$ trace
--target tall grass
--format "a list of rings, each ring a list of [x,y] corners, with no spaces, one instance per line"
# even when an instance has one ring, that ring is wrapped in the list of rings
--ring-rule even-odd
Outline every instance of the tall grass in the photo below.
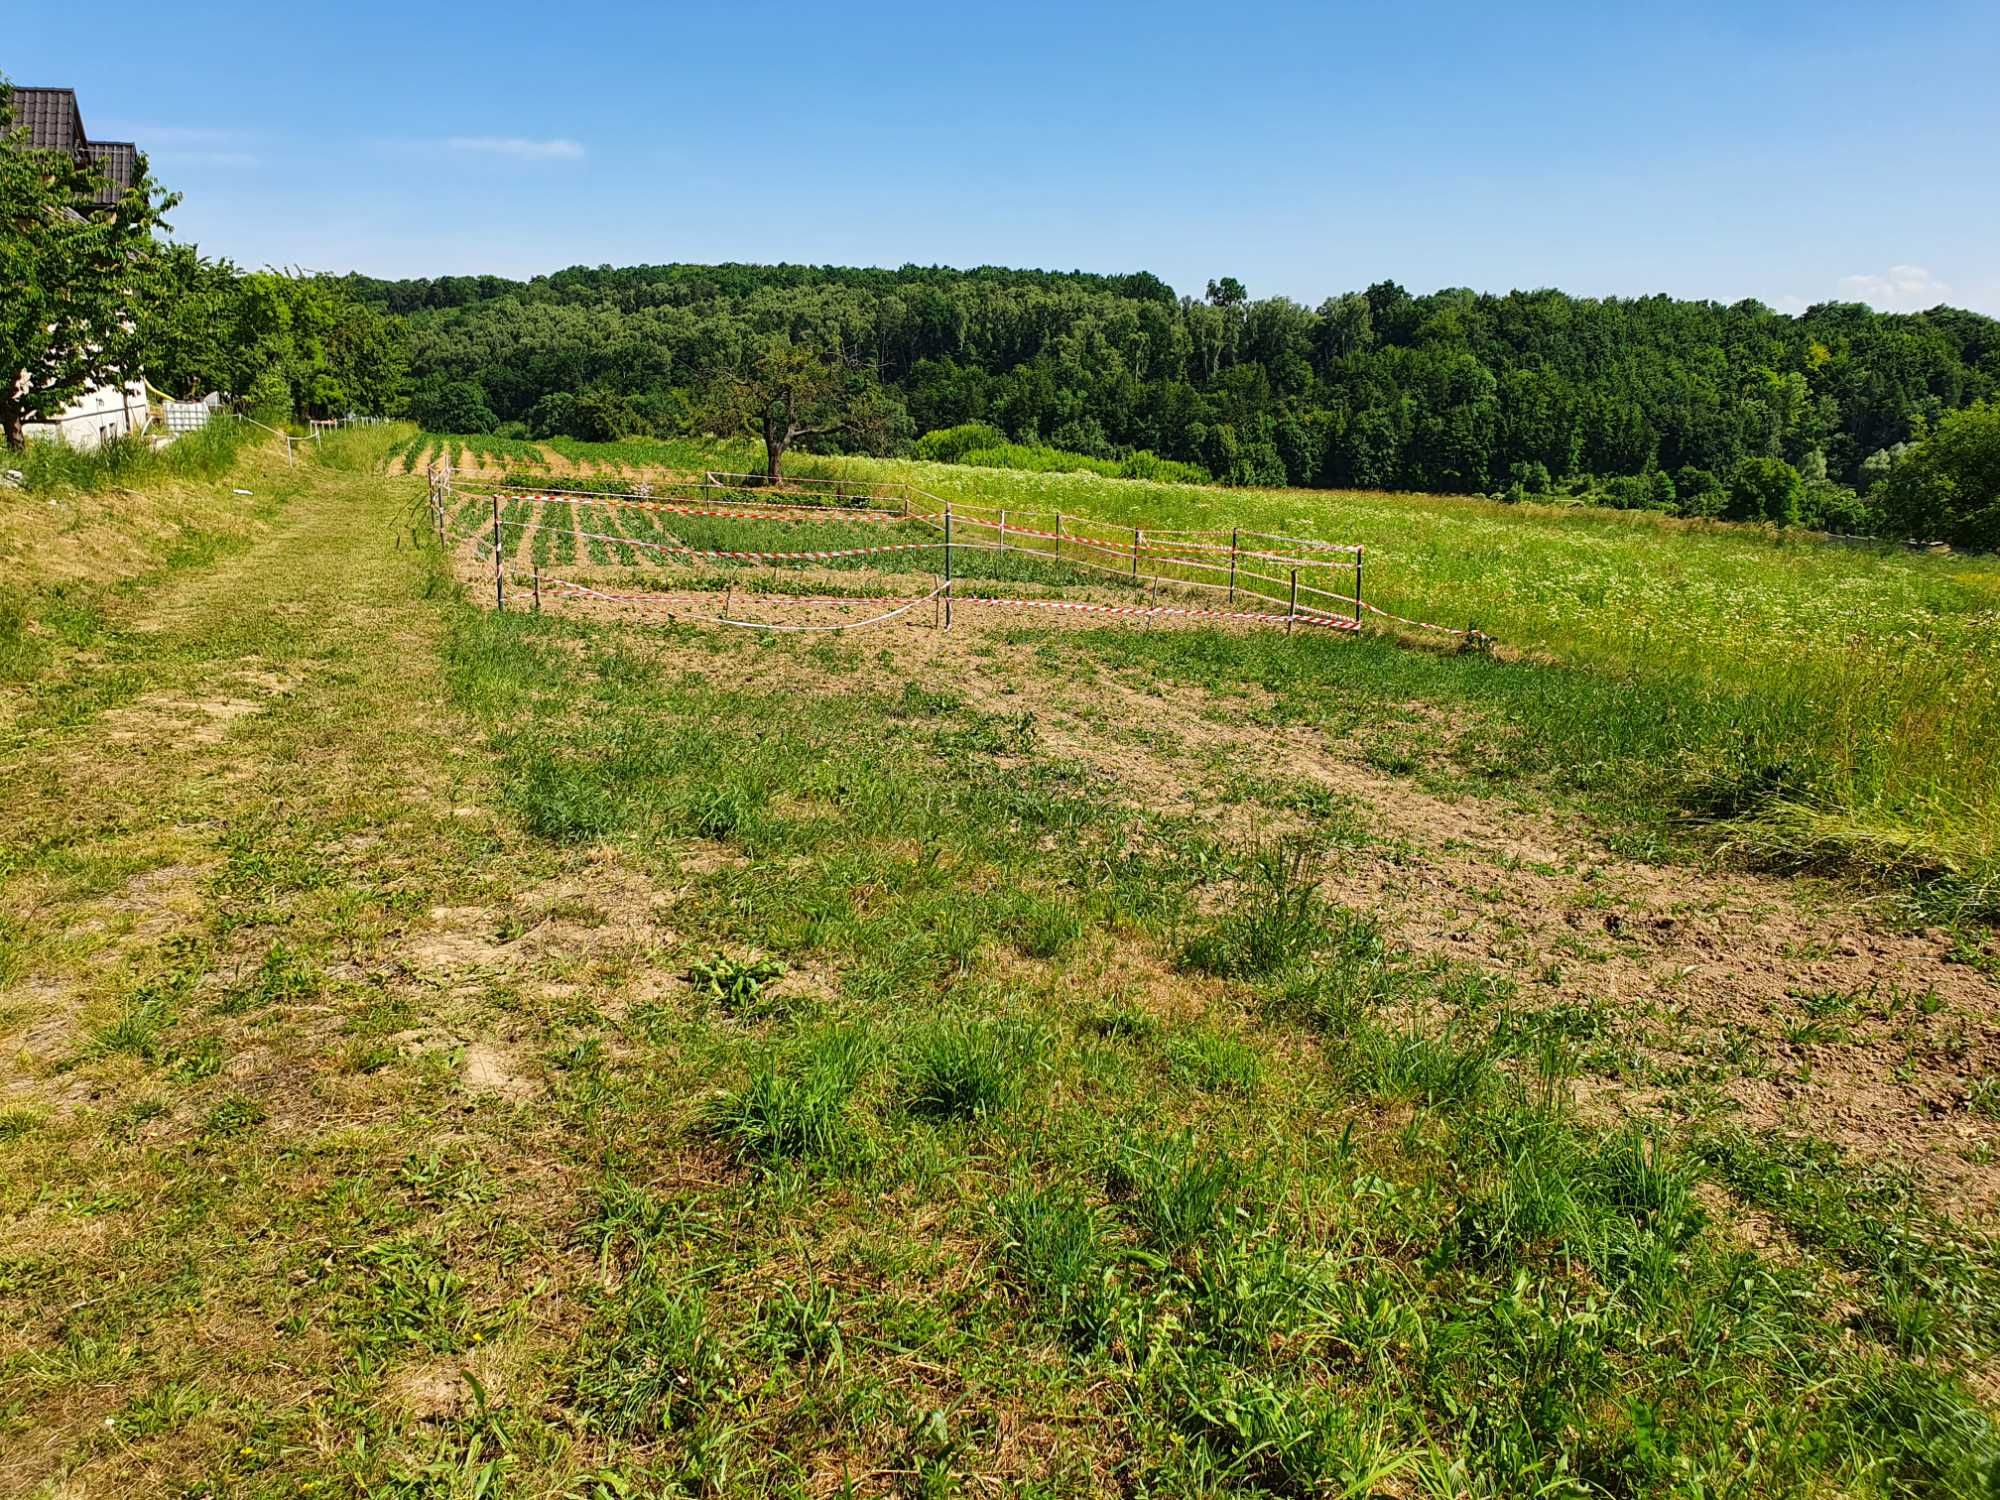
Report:
[[[31,491],[73,490],[91,493],[114,487],[132,487],[160,479],[215,479],[232,468],[242,447],[257,435],[256,429],[227,415],[216,415],[202,430],[182,435],[161,449],[145,436],[115,438],[90,451],[77,450],[58,440],[32,439],[18,454],[7,455],[7,464],[21,470],[24,487]]]

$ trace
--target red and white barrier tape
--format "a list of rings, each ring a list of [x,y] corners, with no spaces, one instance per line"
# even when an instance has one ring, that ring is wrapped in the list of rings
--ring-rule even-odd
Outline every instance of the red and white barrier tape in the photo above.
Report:
[[[601,507],[608,510],[619,507],[691,516],[786,521],[827,518],[878,523],[902,521],[905,517],[889,512],[807,505],[781,510],[768,508],[759,510],[702,508],[678,502],[634,499],[612,496],[511,492],[499,496],[505,503],[526,502]]]
[[[1435,631],[1461,637],[1467,636],[1469,632],[1451,627],[1409,619],[1386,611],[1372,604],[1363,602],[1362,608],[1369,613],[1410,627]]]
[[[1160,616],[1246,620],[1270,623],[1290,623],[1349,631],[1358,630],[1358,623],[1351,618],[1301,614],[1290,615],[1167,606],[1125,606],[1054,600],[1000,599],[954,594],[955,603],[1015,608],[1030,608],[1118,616]]]
[[[946,592],[948,585],[941,585],[928,595],[902,599],[839,599],[841,603],[864,604],[894,603],[896,607],[867,619],[818,625],[799,625],[739,619],[717,614],[700,617],[720,624],[779,633],[832,633],[869,627],[899,618],[924,603],[936,600]],[[677,596],[620,595],[601,591],[566,580],[556,579],[548,581],[560,591],[559,598],[589,598],[622,603],[651,603],[669,600]],[[713,601],[716,596],[711,593],[705,597]],[[774,598],[782,596],[755,596],[762,598]]]

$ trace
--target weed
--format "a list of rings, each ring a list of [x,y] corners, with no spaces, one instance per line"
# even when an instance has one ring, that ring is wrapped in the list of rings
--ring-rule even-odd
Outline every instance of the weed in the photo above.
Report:
[[[1206,1090],[1248,1095],[1258,1088],[1264,1073],[1264,1058],[1254,1047],[1235,1036],[1206,1026],[1193,1026],[1171,1034],[1167,1042],[1166,1053],[1171,1074]]]
[[[1113,1161],[1108,1172],[1107,1190],[1150,1248],[1166,1256],[1206,1243],[1227,1241],[1248,1233],[1262,1216],[1252,1194],[1252,1175],[1232,1156],[1197,1144],[1193,1136],[1185,1133],[1158,1142],[1125,1144]]]
[[[784,975],[786,966],[773,959],[755,955],[740,959],[717,953],[705,960],[696,960],[690,967],[686,978],[696,993],[715,1001],[734,1014],[753,1010],[763,996],[766,986]]]
[[[934,1023],[914,1034],[904,1066],[904,1089],[913,1113],[933,1119],[981,1119],[1009,1108],[1018,1100],[1046,1045],[1044,1036],[1034,1028],[1012,1021],[956,1017]]]
[[[706,1303],[700,1292],[678,1289],[643,1268],[604,1304],[583,1337],[573,1388],[574,1400],[591,1425],[613,1438],[641,1437],[688,1429],[730,1382],[730,1362],[707,1325]]]
[[[1076,1348],[1098,1348],[1110,1338],[1117,1314],[1119,1284],[1101,1215],[1072,1189],[1017,1186],[995,1204],[1002,1259],[1052,1327]]]
[[[858,1032],[833,1030],[807,1040],[792,1059],[754,1068],[745,1087],[718,1100],[709,1112],[709,1133],[740,1159],[770,1166],[788,1162],[838,1164],[869,1156],[870,1140],[855,1118],[850,1097],[870,1058],[870,1049]]]
[[[1228,978],[1266,977],[1308,957],[1320,946],[1324,935],[1324,907],[1317,891],[1309,845],[1283,842],[1258,849],[1253,857],[1250,879],[1235,908],[1218,923],[1189,942],[1180,954],[1184,968]]]

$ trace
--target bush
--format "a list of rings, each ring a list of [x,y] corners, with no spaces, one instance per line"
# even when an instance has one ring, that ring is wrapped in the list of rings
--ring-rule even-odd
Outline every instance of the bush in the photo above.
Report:
[[[1744,458],[1731,474],[1725,517],[1730,520],[1756,522],[1761,521],[1780,526],[1799,525],[1804,498],[1804,482],[1798,471],[1782,460],[1773,458]]]
[[[913,456],[922,460],[956,464],[963,461],[966,454],[974,450],[1005,447],[1007,440],[1005,434],[989,424],[974,422],[928,432],[917,440],[912,449]]]
[[[1872,533],[1875,516],[1866,500],[1847,487],[1830,481],[1820,480],[1806,485],[1801,514],[1802,523],[1809,528],[1845,535],[1863,535]]]
[[[1963,547],[2000,550],[2000,407],[1982,402],[1944,417],[1933,432],[1893,460],[1874,493],[1887,533],[1920,541],[1945,541]]]
[[[1196,465],[1163,459],[1147,450],[1137,450],[1121,459],[1098,457],[1053,445],[1012,443],[996,428],[986,423],[968,423],[927,433],[913,445],[912,456],[920,460],[1034,472],[1086,472],[1109,478],[1141,479],[1156,482],[1204,484],[1213,482],[1208,471]]]
[[[1690,465],[1682,467],[1674,476],[1678,513],[1686,517],[1709,518],[1719,516],[1727,505],[1728,491],[1719,478],[1711,471]]]
[[[293,419],[294,411],[291,389],[282,372],[274,367],[258,375],[250,386],[245,398],[245,409],[253,419],[274,426],[281,425]]]
[[[482,388],[471,381],[432,382],[420,388],[409,399],[409,417],[428,432],[462,434],[486,434],[494,432],[499,424]]]

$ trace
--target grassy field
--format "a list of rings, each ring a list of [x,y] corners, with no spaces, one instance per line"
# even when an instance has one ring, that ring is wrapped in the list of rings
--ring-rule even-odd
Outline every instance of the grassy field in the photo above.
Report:
[[[1558,771],[1578,791],[1630,821],[1652,817],[1659,837],[1705,823],[1738,853],[1778,869],[1878,876],[1890,889],[1917,892],[1913,920],[1990,919],[2000,907],[2000,562],[1607,510],[1525,507],[1425,496],[1222,489],[946,465],[799,456],[791,464],[797,474],[902,480],[952,501],[1166,528],[1243,526],[1366,545],[1369,599],[1399,615],[1493,634],[1507,658],[1543,669],[1436,671],[1429,688],[1511,727],[1526,769]],[[754,467],[751,453],[636,441],[613,445],[561,444],[560,466],[607,474]],[[464,445],[474,459],[486,444],[501,466],[533,460],[532,445],[416,437],[410,455]]]
[[[1983,925],[1911,932],[1841,885],[1746,872],[1677,843],[1587,775],[1588,748],[1534,743],[1577,700],[1639,713],[1656,679],[1576,653],[1547,666],[1305,635],[904,627],[819,642],[486,611],[447,582],[402,461],[411,433],[345,433],[297,471],[259,451],[223,480],[7,506],[6,798],[0,829],[0,1493],[290,1496],[973,1495],[1986,1495],[1999,1477],[2000,951]],[[1549,547],[1733,547],[1793,582],[1839,558],[1872,588],[1946,598],[1951,564],[1556,520]],[[1335,496],[1311,524],[1525,529],[1534,517]],[[1668,743],[1623,728],[1624,766]]]

